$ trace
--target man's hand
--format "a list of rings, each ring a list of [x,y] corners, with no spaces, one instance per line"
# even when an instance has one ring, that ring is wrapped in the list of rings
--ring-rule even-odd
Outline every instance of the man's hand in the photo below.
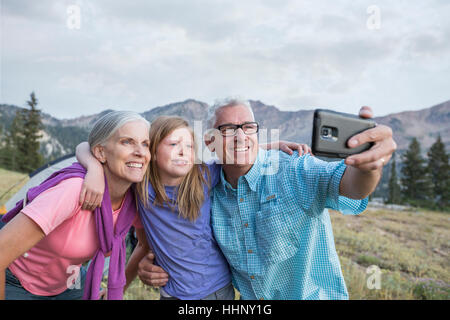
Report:
[[[153,264],[154,260],[154,254],[151,252],[145,256],[139,263],[138,268],[138,275],[141,281],[146,284],[151,286],[158,287],[166,285],[169,276],[162,268]]]
[[[397,145],[393,139],[392,129],[390,127],[383,125],[377,125],[375,128],[369,129],[352,137],[347,144],[351,149],[367,142],[373,142],[374,144],[370,149],[364,152],[347,157],[344,164],[346,164],[367,172],[377,170],[381,170],[384,165],[389,161],[393,153],[396,149]],[[359,116],[365,118],[373,118],[373,112],[370,107],[365,106],[360,109]]]
[[[364,152],[350,156],[345,159],[345,164],[349,166],[345,171],[340,183],[339,194],[352,199],[363,199],[372,193],[375,189],[381,178],[383,167],[390,159],[397,146],[392,137],[392,129],[383,125],[377,125],[375,128],[369,129],[352,137],[348,143],[350,148],[358,146],[367,142],[373,142],[374,144],[370,149]],[[371,118],[373,114],[371,107],[362,107],[359,112],[360,117]]]

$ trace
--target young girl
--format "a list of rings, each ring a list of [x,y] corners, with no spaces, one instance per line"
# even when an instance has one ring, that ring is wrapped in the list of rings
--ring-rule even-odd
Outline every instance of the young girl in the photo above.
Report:
[[[221,166],[215,163],[195,164],[197,149],[192,128],[184,118],[161,116],[152,123],[150,133],[150,147],[151,159],[148,184],[144,182],[138,192],[140,201],[138,205],[141,219],[150,246],[156,258],[155,263],[170,275],[166,285],[160,289],[162,299],[234,299],[234,290],[231,284],[231,275],[228,264],[214,238],[210,222],[210,190],[219,182]],[[77,155],[82,165],[94,160],[87,150],[87,146],[78,146]],[[103,173],[99,173],[97,179],[101,179]],[[101,180],[92,183],[98,185]],[[86,181],[87,186],[92,182]]]

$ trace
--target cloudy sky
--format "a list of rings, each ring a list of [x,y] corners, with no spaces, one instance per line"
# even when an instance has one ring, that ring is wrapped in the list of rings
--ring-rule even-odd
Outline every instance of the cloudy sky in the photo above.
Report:
[[[43,111],[59,118],[69,118],[96,113],[108,108],[134,110],[140,112],[159,106],[192,98],[211,104],[217,99],[229,96],[241,96],[275,106],[283,110],[311,109],[319,107],[355,113],[361,105],[371,105],[377,116],[408,110],[422,109],[450,99],[450,0],[411,1],[351,0],[318,1],[284,0],[152,0],[148,1],[78,0],[1,0],[0,102],[24,106],[31,91],[35,91]]]

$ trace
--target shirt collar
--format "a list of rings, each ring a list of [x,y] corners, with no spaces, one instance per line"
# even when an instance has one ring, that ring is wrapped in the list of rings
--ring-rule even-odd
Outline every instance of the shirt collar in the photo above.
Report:
[[[260,175],[261,169],[265,160],[267,151],[263,149],[259,149],[255,162],[248,172],[243,177],[247,182],[251,190],[255,192],[257,189],[257,183],[259,179]],[[221,184],[224,192],[228,189],[235,190],[228,181],[225,180],[223,169],[220,171]]]
[[[254,193],[257,189],[257,184],[261,175],[261,169],[265,161],[267,151],[263,149],[259,148],[257,156],[255,162],[251,168],[244,177],[244,179],[248,182],[250,188]]]
[[[227,189],[231,190],[235,190],[231,185],[225,178],[223,168],[221,171],[220,169],[220,173],[221,185],[222,189],[225,193],[227,190]]]

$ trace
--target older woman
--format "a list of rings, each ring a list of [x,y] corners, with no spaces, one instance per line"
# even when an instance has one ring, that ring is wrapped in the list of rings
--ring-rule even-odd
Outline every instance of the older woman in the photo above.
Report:
[[[77,163],[54,174],[40,185],[29,190],[27,197],[28,203],[24,208],[21,202],[3,218],[8,222],[0,231],[0,299],[72,299],[80,299],[85,291],[85,298],[97,299],[103,270],[104,256],[110,255],[110,262],[108,282],[108,298],[121,299],[125,284],[125,253],[124,238],[132,223],[140,234],[142,229],[137,214],[134,195],[131,186],[142,181],[147,169],[150,158],[149,147],[149,123],[137,113],[131,112],[119,111],[107,114],[97,121],[89,136],[91,151],[101,164],[104,170],[107,191],[103,197],[101,208],[95,209],[95,214],[79,205],[79,198],[86,170]],[[82,264],[94,257],[86,277]],[[137,266],[134,259],[129,260],[133,263],[132,270],[127,269],[127,273],[135,277]],[[142,250],[146,251],[146,244],[141,244]]]

